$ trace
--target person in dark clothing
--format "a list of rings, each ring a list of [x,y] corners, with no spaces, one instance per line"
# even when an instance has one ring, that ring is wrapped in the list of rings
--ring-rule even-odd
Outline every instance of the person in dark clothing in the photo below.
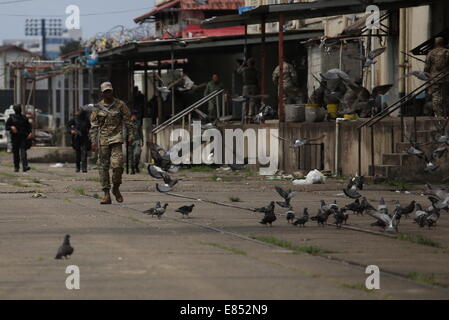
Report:
[[[11,134],[11,138],[13,153],[15,172],[18,172],[20,168],[20,162],[22,162],[23,171],[25,172],[31,169],[28,165],[27,154],[27,149],[31,148],[32,130],[31,125],[28,119],[22,113],[21,105],[14,105],[14,110],[15,114],[10,115],[6,123],[6,128]]]
[[[89,136],[89,133],[91,126],[89,118],[89,112],[81,110],[74,119],[70,120],[68,124],[68,130],[72,137],[72,146],[76,152],[76,172],[80,172],[81,169],[85,174],[87,171],[87,160],[88,152],[91,148],[91,144]]]

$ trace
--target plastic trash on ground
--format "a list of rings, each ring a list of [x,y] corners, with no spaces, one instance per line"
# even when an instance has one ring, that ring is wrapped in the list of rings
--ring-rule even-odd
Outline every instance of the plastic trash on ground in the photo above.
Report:
[[[61,163],[58,163],[50,165],[51,168],[62,168],[65,166]]]
[[[301,185],[320,184],[324,184],[326,180],[326,178],[319,170],[315,169],[310,171],[307,175],[305,179],[299,179],[293,180],[293,184],[296,185]]]

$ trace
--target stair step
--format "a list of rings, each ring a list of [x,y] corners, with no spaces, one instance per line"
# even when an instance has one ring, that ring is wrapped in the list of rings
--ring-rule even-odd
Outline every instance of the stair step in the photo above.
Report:
[[[385,165],[381,164],[383,165],[373,165],[375,166],[370,165],[369,168],[369,175],[372,176],[376,175],[380,175],[384,177],[389,177],[391,176],[393,171],[401,168],[400,167],[399,165]]]
[[[400,166],[404,168],[414,168],[412,169],[418,168],[423,166],[423,161],[415,156],[404,153],[386,153],[382,155],[382,164],[385,165],[395,165]]]

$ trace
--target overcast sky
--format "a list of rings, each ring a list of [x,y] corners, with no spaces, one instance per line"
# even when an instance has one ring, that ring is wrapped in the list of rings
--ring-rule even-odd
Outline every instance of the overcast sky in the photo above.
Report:
[[[25,19],[30,18],[58,18],[62,18],[64,24],[66,19],[65,10],[68,5],[76,5],[80,8],[81,18],[81,26],[84,39],[94,35],[99,32],[105,32],[118,25],[123,25],[127,27],[132,27],[137,26],[133,21],[134,18],[150,10],[154,5],[154,0],[53,0],[0,0],[0,42],[5,39],[21,39],[26,38],[24,32]],[[118,13],[112,13],[110,12],[125,11]],[[92,15],[98,13],[103,15]]]

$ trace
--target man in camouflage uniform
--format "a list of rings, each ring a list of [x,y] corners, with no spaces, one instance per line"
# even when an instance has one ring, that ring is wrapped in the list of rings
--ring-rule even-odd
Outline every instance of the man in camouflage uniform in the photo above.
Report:
[[[297,84],[297,74],[295,69],[293,65],[285,61],[284,60],[283,67],[283,75],[284,97],[284,103],[296,103],[298,99],[299,92]],[[278,65],[273,72],[272,77],[273,82],[279,91],[279,75],[280,69]]]
[[[258,88],[259,80],[259,74],[255,66],[255,61],[253,58],[249,58],[247,61],[243,61],[242,65],[237,69],[237,73],[241,75],[243,82],[242,95],[246,100],[244,107],[244,113],[242,117],[244,123],[249,123],[253,117],[255,113],[256,100],[253,96],[259,95],[259,86]]]
[[[449,72],[449,50],[445,48],[445,40],[441,37],[437,37],[435,40],[435,44],[434,49],[429,52],[426,59],[426,63],[424,71],[429,73],[433,77],[442,72]],[[435,84],[430,88],[428,93],[432,96],[432,100],[433,108],[435,116],[440,117],[448,116],[448,99],[447,99],[449,87],[449,76]]]
[[[140,171],[139,167],[142,147],[143,145],[143,136],[142,127],[139,119],[136,113],[131,114],[131,126],[132,134],[131,134],[134,138],[132,142],[128,146],[128,164],[131,169],[131,174],[139,173]]]
[[[100,204],[111,204],[110,190],[111,188],[109,173],[110,166],[112,169],[112,179],[113,185],[112,192],[118,202],[123,202],[123,198],[120,192],[119,187],[122,182],[123,166],[123,155],[122,146],[124,138],[124,126],[129,131],[129,142],[133,141],[130,118],[130,111],[124,102],[118,99],[114,98],[112,86],[110,82],[106,82],[101,85],[101,91],[103,95],[103,99],[98,103],[102,106],[108,109],[108,111],[102,110],[93,111],[91,115],[91,125],[90,136],[92,143],[92,149],[95,150],[98,143],[98,159],[97,164],[101,181],[102,188],[104,192],[104,197]]]
[[[203,95],[205,97],[215,91],[223,89],[223,85],[220,81],[219,75],[217,74],[213,74],[212,76],[212,80],[208,82]],[[217,102],[219,107],[220,107],[220,102],[215,98],[212,99],[208,101],[208,116],[211,121],[212,121],[216,120],[217,116]]]

